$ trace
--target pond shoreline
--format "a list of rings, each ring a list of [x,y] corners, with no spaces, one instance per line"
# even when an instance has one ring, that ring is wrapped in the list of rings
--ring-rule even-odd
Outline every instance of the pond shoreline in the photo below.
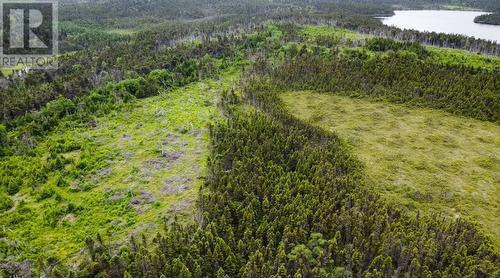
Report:
[[[474,19],[481,15],[490,14],[484,11],[458,10],[395,10],[393,16],[387,17],[378,17],[385,25],[397,27],[401,29],[411,29],[424,32],[432,32],[462,35],[478,38],[486,40],[500,42],[500,26],[494,25],[475,23]]]

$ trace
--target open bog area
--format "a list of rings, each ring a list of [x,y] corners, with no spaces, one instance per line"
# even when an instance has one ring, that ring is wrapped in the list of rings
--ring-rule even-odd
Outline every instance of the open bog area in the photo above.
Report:
[[[500,127],[493,123],[454,116],[444,112],[426,109],[412,108],[385,102],[374,102],[364,99],[357,99],[329,94],[306,92],[289,92],[281,96],[290,112],[299,118],[336,133],[351,146],[353,151],[366,167],[367,178],[373,181],[369,183],[390,201],[412,208],[428,211],[437,211],[451,217],[464,217],[478,223],[496,241],[497,247],[500,243],[500,205],[498,201],[500,197]]]

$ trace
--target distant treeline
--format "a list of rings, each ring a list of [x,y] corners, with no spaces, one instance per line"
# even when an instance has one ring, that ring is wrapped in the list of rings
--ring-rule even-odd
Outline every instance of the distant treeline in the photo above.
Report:
[[[317,90],[355,96],[365,96],[375,98],[381,98],[398,103],[404,103],[441,109],[457,114],[500,123],[500,96],[498,92],[500,85],[500,71],[490,72],[463,67],[450,66],[424,62],[415,56],[397,52],[391,53],[386,56],[367,57],[361,52],[353,51],[346,56],[327,58],[305,53],[288,59],[285,63],[272,71],[271,77],[284,88]]]
[[[462,49],[483,54],[490,55],[500,56],[500,44],[491,41],[460,35],[431,32],[423,32],[412,30],[403,30],[393,27],[363,28],[359,29],[359,31],[373,35],[391,38],[399,40],[418,42],[426,45],[458,49]]]
[[[233,16],[247,18],[265,16],[270,19],[282,16],[306,16],[322,14],[326,14],[341,21],[352,16],[363,16],[370,17],[392,15],[394,9],[414,8],[418,9],[451,7],[456,8],[474,8],[492,12],[500,11],[500,4],[494,0],[374,0],[312,0],[308,1],[294,0],[261,1],[245,0],[240,1],[224,0],[154,0],[148,1],[126,0],[111,0],[109,1],[91,1],[79,2],[69,1],[63,2],[61,9],[62,20],[80,24],[102,26],[109,28],[128,28],[135,29],[139,27],[147,28],[168,22],[177,21],[189,23]],[[433,44],[491,53],[497,53],[489,46],[481,45],[477,42],[471,41],[467,44],[463,42],[463,38],[442,38],[436,38],[436,34],[429,34],[433,37],[425,41],[413,34],[405,38]]]
[[[497,42],[460,35],[431,32],[425,32],[414,30],[403,30],[399,28],[382,24],[381,21],[373,18],[369,18],[362,16],[347,16],[336,21],[336,26],[347,28],[362,33],[405,41],[416,42],[431,46],[452,48],[457,49],[461,49],[488,55],[500,56],[500,46]]]
[[[168,20],[182,20],[186,21],[234,15],[240,15],[250,16],[266,14],[284,14],[292,12],[306,12],[312,10],[321,13],[334,13],[364,15],[374,16],[391,15],[394,8],[438,8],[446,6],[452,6],[460,8],[475,8],[490,11],[500,11],[500,6],[496,0],[377,0],[312,0],[308,1],[296,0],[255,1],[251,0],[234,1],[230,0],[154,0],[148,1],[126,0],[94,1],[71,1],[67,0],[62,2],[61,8],[62,20],[119,26],[123,27],[134,26],[139,18],[141,23],[156,23]]]
[[[27,112],[39,110],[48,102],[60,97],[73,99],[88,94],[92,89],[100,87],[111,81],[118,81],[137,76],[143,76],[156,69],[164,69],[176,71],[183,71],[183,65],[191,61],[200,60],[206,55],[220,58],[224,57],[228,58],[235,54],[235,47],[240,43],[234,35],[230,36],[230,30],[246,30],[238,27],[215,22],[211,24],[201,24],[195,25],[177,24],[167,25],[154,31],[143,32],[130,37],[108,36],[102,32],[84,31],[84,37],[80,40],[89,42],[88,48],[60,56],[58,69],[51,71],[39,71],[35,70],[27,72],[22,71],[7,78],[0,78],[3,87],[0,91],[0,122],[6,122],[23,115]],[[201,44],[178,44],[184,38],[198,38],[204,42]],[[65,43],[75,43],[81,39],[73,37]],[[179,72],[175,80],[184,78],[183,73]],[[223,32],[227,36],[218,36]]]
[[[500,25],[500,13],[492,13],[494,14],[489,14],[481,15],[475,18],[474,21],[476,23],[486,24],[495,25]]]
[[[326,1],[316,0],[307,2],[295,0],[263,2],[248,1],[190,0],[115,1],[107,1],[63,2],[61,8],[61,49],[72,54],[60,56],[59,67],[56,71],[30,72],[21,72],[6,78],[0,77],[0,121],[4,122],[24,114],[29,111],[38,110],[48,102],[59,97],[74,98],[85,94],[110,80],[118,81],[133,72],[143,75],[157,68],[174,67],[182,60],[201,57],[206,54],[215,54],[219,57],[227,56],[229,44],[234,46],[233,39],[248,31],[260,29],[265,22],[318,23],[342,27],[361,32],[406,41],[413,41],[431,45],[463,49],[493,55],[500,55],[500,45],[491,42],[462,36],[402,30],[386,26],[371,16],[391,13],[393,0],[365,1]],[[168,50],[179,41],[195,38],[200,39],[213,38],[212,43],[202,45],[202,49],[192,46],[174,51]],[[145,25],[149,27],[134,33],[127,34],[115,33],[111,29],[120,27],[131,28]],[[483,0],[478,2],[464,2],[463,4],[487,8],[496,1]],[[405,1],[403,5],[416,5],[435,1]],[[220,44],[216,37],[224,39],[224,43]]]
[[[56,71],[32,71],[28,73],[21,72],[6,78],[0,78],[0,121],[4,122],[24,114],[29,111],[38,110],[48,102],[62,96],[72,99],[86,94],[91,90],[110,81],[119,81],[135,73],[144,75],[157,68],[171,69],[186,60],[200,58],[207,54],[219,57],[228,57],[234,54],[239,44],[244,44],[240,40],[246,33],[259,30],[268,22],[278,22],[324,24],[348,28],[353,30],[406,41],[414,41],[431,45],[459,48],[490,54],[500,55],[500,45],[462,36],[399,30],[395,28],[383,26],[378,20],[363,16],[345,15],[319,15],[286,14],[271,16],[266,15],[246,18],[235,16],[213,19],[205,22],[187,23],[170,23],[157,27],[150,31],[144,31],[129,35],[120,35],[100,30],[91,25],[85,27],[72,23],[63,23],[61,47],[66,50],[79,50],[60,56],[59,67]],[[200,46],[194,44],[175,48],[176,43],[195,38],[205,42]]]

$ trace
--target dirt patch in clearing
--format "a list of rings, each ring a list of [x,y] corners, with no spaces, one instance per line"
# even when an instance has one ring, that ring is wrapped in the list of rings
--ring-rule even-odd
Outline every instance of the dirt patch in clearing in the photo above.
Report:
[[[127,152],[123,154],[123,157],[127,160],[128,160],[134,156],[132,155],[134,154]]]
[[[180,139],[181,138],[177,135],[170,133],[168,133],[165,138],[166,139],[163,139],[161,143],[163,146],[168,145],[177,145],[179,143]]]
[[[166,169],[170,168],[171,164],[167,161],[158,159],[154,159],[152,160],[148,160],[143,162],[144,167],[151,170],[157,170]]]
[[[161,157],[166,159],[171,162],[174,161],[176,161],[182,158],[185,155],[181,152],[177,152],[161,151]]]
[[[183,185],[179,186],[167,185],[163,187],[162,187],[161,191],[162,195],[173,195],[181,193],[186,191],[187,189],[188,191],[188,187]]]
[[[129,134],[124,134],[121,139],[120,141],[122,142],[126,142],[131,140],[132,138],[133,137]]]
[[[156,201],[157,198],[155,197],[153,193],[144,191],[142,191],[137,195],[132,198],[129,202],[129,206],[135,209],[136,209],[137,212],[142,213],[146,211],[146,205],[150,204]]]
[[[167,114],[165,110],[162,108],[156,111],[154,116],[157,117],[161,117],[166,115]]]
[[[102,178],[110,175],[112,171],[110,167],[104,167],[106,168],[99,169],[95,174],[91,175],[91,180],[96,184],[100,182]]]
[[[190,185],[191,185],[193,181],[190,177],[174,176],[176,177],[172,177],[165,180],[165,185],[161,190],[162,195],[173,195],[181,193],[189,189]]]
[[[179,214],[185,213],[187,208],[188,208],[192,205],[193,201],[194,200],[188,199],[180,201],[173,205],[169,208],[169,212]]]
[[[65,222],[71,224],[76,222],[77,221],[77,217],[73,214],[72,213],[65,215],[60,221],[60,223],[64,223]]]
[[[187,177],[178,176],[174,176],[165,180],[164,183],[167,185],[182,185],[186,186],[190,185],[193,181],[191,178]]]
[[[131,159],[132,157],[133,159],[134,154],[130,152],[127,152],[123,150],[119,150],[117,153],[117,155],[122,157],[127,161]]]
[[[153,170],[158,170],[167,169],[171,167],[173,163],[174,163],[179,160],[184,156],[184,153],[180,152],[161,151],[160,158],[156,159],[147,160],[143,162],[143,164],[146,169]]]
[[[114,193],[109,199],[110,200],[113,202],[118,202],[120,201],[127,195],[126,192],[122,191],[118,191]]]
[[[25,278],[32,277],[32,273],[31,271],[32,267],[32,263],[28,261],[23,261],[25,262],[12,262],[0,263],[0,270],[6,271],[7,277],[16,277]]]

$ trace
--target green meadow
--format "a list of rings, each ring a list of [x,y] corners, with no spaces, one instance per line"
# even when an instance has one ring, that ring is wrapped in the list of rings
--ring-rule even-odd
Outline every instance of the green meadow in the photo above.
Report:
[[[53,173],[44,184],[25,188],[13,197],[14,207],[0,214],[0,224],[3,249],[10,255],[14,255],[27,259],[48,258],[69,259],[83,249],[86,238],[100,235],[110,241],[117,243],[125,242],[130,236],[140,237],[142,233],[154,234],[162,228],[163,224],[177,218],[182,222],[196,218],[195,205],[203,178],[206,174],[206,162],[208,155],[208,126],[221,118],[217,105],[220,90],[228,86],[224,79],[195,83],[176,90],[161,92],[159,96],[132,101],[121,108],[96,119],[91,127],[68,121],[62,123],[35,147],[35,155],[29,157],[13,156],[4,158],[1,163],[20,168],[37,167],[31,165],[43,165],[53,149],[72,149],[68,152],[62,151],[65,169]]]
[[[364,163],[366,173],[371,185],[391,202],[426,212],[438,212],[453,218],[461,217],[477,223],[494,241],[497,247],[500,246],[500,182],[500,128],[497,124],[459,117],[444,112],[427,109],[411,108],[401,105],[357,99],[329,94],[323,94],[311,92],[289,92],[281,95],[289,111],[299,118],[337,134],[351,146],[354,153]]]
[[[431,47],[427,47],[427,48],[431,54],[431,59],[436,62],[451,65],[467,65],[474,68],[482,68],[490,70],[500,69],[500,58],[493,56],[487,56],[462,50],[445,48]]]

